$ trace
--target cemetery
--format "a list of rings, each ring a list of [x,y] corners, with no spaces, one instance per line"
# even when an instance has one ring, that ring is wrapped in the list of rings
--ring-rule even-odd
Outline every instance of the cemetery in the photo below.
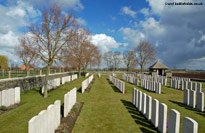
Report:
[[[181,8],[185,3],[175,6],[163,1],[157,2],[153,0],[126,2],[122,0],[116,1],[91,1],[74,0],[70,1],[29,1],[19,0],[15,1],[7,0],[0,3],[1,11],[0,34],[0,133],[124,133],[205,133],[205,94],[204,44],[205,40],[204,21],[200,15],[205,11],[202,3],[195,2]],[[178,24],[186,24],[182,26]]]
[[[77,76],[65,76],[60,79],[60,86],[59,83],[58,78],[52,80],[52,86],[59,86],[48,93],[48,98],[44,99],[39,92],[41,89],[41,86],[25,92],[21,92],[21,96],[17,98],[17,101],[24,104],[10,111],[0,115],[0,125],[7,122],[7,126],[3,127],[0,131],[7,132],[18,131],[31,133],[40,132],[59,132],[66,131],[79,132],[84,131],[88,132],[104,130],[105,131],[115,130],[119,132],[124,132],[128,131],[133,132],[168,132],[203,132],[205,129],[203,126],[204,121],[204,100],[203,93],[199,92],[197,94],[189,95],[192,90],[188,89],[183,90],[170,88],[171,79],[167,79],[166,85],[161,85],[161,94],[155,93],[146,89],[140,85],[145,81],[150,82],[154,82],[153,77],[149,77],[145,75],[129,74],[124,73],[118,74],[112,74],[117,77],[105,74],[100,74],[99,72],[94,74],[89,77],[82,77],[76,79]],[[91,87],[90,93],[81,94],[81,87],[85,88],[83,82],[88,84],[95,77],[95,81]],[[51,121],[55,121],[55,123],[44,122],[48,119]],[[131,82],[130,77],[131,77],[138,82]],[[12,124],[13,128],[5,128],[11,124]],[[195,97],[195,101],[190,100],[190,97]],[[101,122],[100,129],[96,127]],[[129,130],[125,127],[129,125]],[[187,94],[188,98],[184,98]],[[59,111],[63,109],[63,113]],[[105,125],[113,125],[111,127]],[[75,79],[74,82],[70,79]],[[104,102],[99,100],[104,99]],[[195,109],[192,108],[194,104]],[[121,81],[122,78],[125,82]],[[118,117],[119,114],[122,117]]]

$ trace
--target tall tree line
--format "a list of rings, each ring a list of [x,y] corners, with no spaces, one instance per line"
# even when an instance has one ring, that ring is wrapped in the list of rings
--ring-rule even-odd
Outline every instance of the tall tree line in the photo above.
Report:
[[[147,42],[143,41],[145,42],[140,42],[138,46],[133,49],[135,50],[125,50],[122,54],[119,52],[115,52],[109,51],[104,53],[103,58],[107,67],[108,70],[116,70],[118,69],[120,65],[124,64],[126,66],[126,70],[129,71],[136,68],[138,66],[140,66],[141,73],[142,72],[146,65],[150,63],[155,60],[155,56],[156,52],[154,48],[151,43]]]

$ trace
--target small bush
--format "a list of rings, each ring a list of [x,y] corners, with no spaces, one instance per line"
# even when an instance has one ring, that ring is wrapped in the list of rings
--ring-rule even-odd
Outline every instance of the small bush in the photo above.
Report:
[[[6,106],[2,106],[1,105],[0,110],[4,111],[8,110]]]
[[[73,107],[72,111],[76,113],[77,111],[78,113],[78,108],[77,107]]]

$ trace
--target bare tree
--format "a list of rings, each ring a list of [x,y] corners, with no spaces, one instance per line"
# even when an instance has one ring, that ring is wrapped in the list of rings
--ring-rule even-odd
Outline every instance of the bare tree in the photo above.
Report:
[[[114,69],[117,70],[117,67],[118,69],[120,62],[121,64],[122,58],[121,57],[121,53],[117,51],[116,50],[113,54],[113,59]]]
[[[16,46],[15,51],[17,55],[21,60],[25,66],[26,67],[27,75],[28,76],[29,76],[30,70],[30,66],[33,65],[33,67],[36,61],[36,56],[35,52],[30,50],[30,49],[32,46],[33,45],[31,40],[30,39],[28,35],[23,35],[20,40],[20,43]]]
[[[107,51],[109,52],[105,52],[103,56],[104,61],[106,62],[107,68],[108,70],[113,68],[114,64],[113,66],[113,52],[111,51]]]
[[[137,59],[137,57],[133,50],[128,50],[130,51],[127,50],[123,52],[123,61],[127,68],[127,71],[130,71],[130,69],[134,69],[137,65],[138,64]]]
[[[77,69],[78,71],[79,76],[81,76],[81,72],[83,68],[87,67],[88,64],[92,55],[92,51],[93,43],[92,45],[89,41],[90,32],[89,31],[82,28],[79,28],[75,35],[72,37],[72,41],[68,43],[67,48],[63,50],[66,56],[66,58],[64,62],[65,64],[69,64],[73,67]]]
[[[102,56],[100,54],[96,56],[97,63],[98,69],[99,71],[100,67],[101,61]]]
[[[146,65],[148,63],[155,60],[155,55],[156,51],[155,50],[149,42],[142,42],[136,47],[138,48],[135,48],[136,53],[137,51],[138,57],[138,62],[140,66],[141,70],[141,73],[142,71]]]
[[[97,59],[99,55],[100,57],[100,53],[97,47],[98,46],[96,46],[89,41],[84,43],[88,43],[86,45],[86,48],[84,52],[84,60],[83,67],[84,71],[87,71],[87,68],[90,63],[90,66],[94,66],[98,65],[98,63],[97,65],[98,61]]]
[[[42,16],[41,23],[34,23],[29,26],[29,30],[32,35],[32,38],[33,44],[31,47],[31,51],[35,53],[38,58],[42,60],[46,64],[47,68],[47,71],[44,84],[45,84],[44,91],[44,96],[46,99],[47,95],[47,85],[48,77],[52,63],[58,60],[62,59],[61,51],[71,39],[73,34],[75,31],[75,25],[76,23],[75,18],[71,13],[69,14],[62,14],[61,9],[60,7],[55,4],[53,4],[46,8],[42,11]]]

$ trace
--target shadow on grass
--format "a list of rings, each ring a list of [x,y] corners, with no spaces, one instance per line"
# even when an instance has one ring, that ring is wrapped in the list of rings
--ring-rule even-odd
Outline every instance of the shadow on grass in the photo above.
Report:
[[[150,132],[148,133],[152,133],[156,132],[156,130],[151,124],[147,119],[146,121],[146,119],[136,108],[131,102],[124,100],[120,99],[122,100],[120,100],[128,111],[130,115],[135,121],[135,123],[141,126],[140,129],[143,133],[147,132],[146,133]]]
[[[82,92],[82,87],[81,87],[76,91],[80,93]]]
[[[109,80],[108,78],[107,80],[108,82],[112,88],[114,92],[121,93],[119,89],[112,84]]]
[[[61,104],[61,109],[60,107],[61,111],[62,119],[64,116],[64,104],[65,103]]]
[[[180,102],[172,101],[174,100],[168,100],[171,102],[178,105],[179,106],[189,110],[193,111],[197,114],[202,115],[204,118],[205,116],[205,112],[201,112],[196,109],[186,105]]]

